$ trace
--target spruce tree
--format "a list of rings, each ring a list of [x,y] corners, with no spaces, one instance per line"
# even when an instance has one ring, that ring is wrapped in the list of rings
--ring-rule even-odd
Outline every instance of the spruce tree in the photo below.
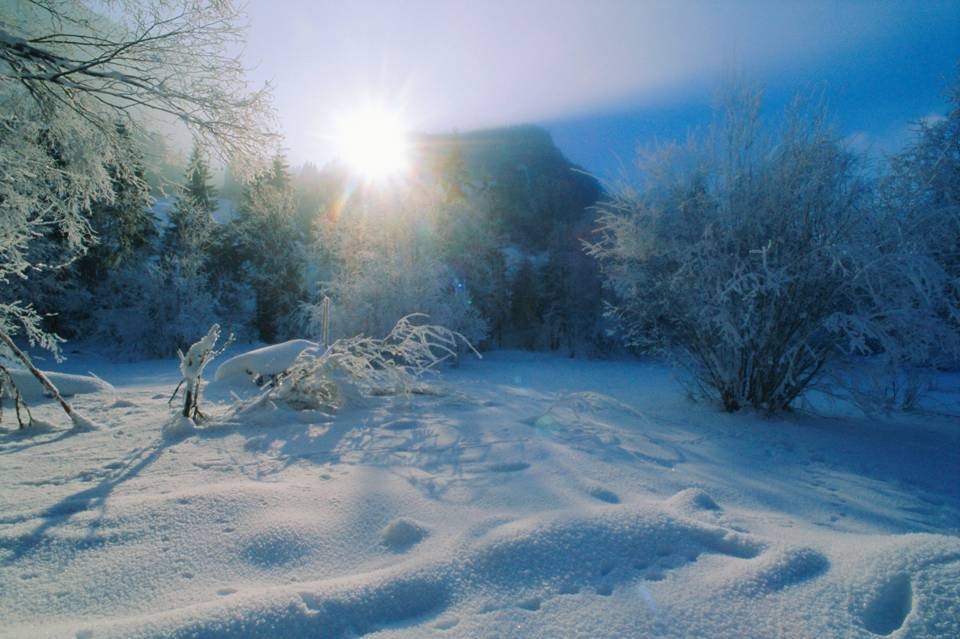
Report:
[[[146,179],[143,155],[130,138],[125,125],[118,124],[118,131],[128,142],[131,148],[125,165],[110,164],[107,168],[111,181],[113,200],[101,200],[91,205],[90,224],[98,242],[78,261],[77,270],[80,278],[87,287],[91,287],[126,260],[149,245],[157,233],[154,217],[150,210],[153,202]]]
[[[190,199],[195,206],[211,215],[216,211],[217,205],[216,201],[217,193],[215,188],[210,184],[211,178],[209,167],[199,145],[194,144],[185,175],[186,180],[182,190],[182,196]]]
[[[517,346],[528,349],[538,348],[542,327],[542,314],[537,273],[530,259],[524,259],[520,265],[514,277],[511,294],[510,313],[510,327]]]
[[[222,261],[220,269],[243,273],[243,277],[255,292],[256,304],[254,324],[261,340],[271,342],[278,338],[284,321],[295,311],[302,298],[304,263],[304,245],[296,224],[296,199],[292,188],[286,159],[279,154],[274,159],[269,169],[254,179],[246,190],[236,218],[224,234],[220,255]]]
[[[188,257],[198,263],[202,261],[203,253],[208,246],[213,225],[212,215],[216,208],[216,191],[210,183],[210,170],[198,145],[194,145],[184,176],[184,182],[180,187],[176,200],[170,212],[168,225],[164,234],[162,260],[169,261]]]

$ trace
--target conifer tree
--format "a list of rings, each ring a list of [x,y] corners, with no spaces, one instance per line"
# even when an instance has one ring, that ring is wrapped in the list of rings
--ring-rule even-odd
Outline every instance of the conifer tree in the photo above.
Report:
[[[532,349],[537,347],[542,326],[541,302],[536,271],[530,260],[525,258],[520,265],[514,277],[511,293],[510,308],[510,327],[518,346],[523,348]]]
[[[210,183],[211,176],[208,164],[198,144],[194,144],[186,171],[186,181],[182,189],[183,196],[189,198],[196,207],[207,212],[212,215],[216,210],[216,199],[217,193],[215,187]]]
[[[219,252],[219,272],[242,272],[242,277],[253,289],[256,299],[254,324],[261,340],[269,342],[276,340],[281,333],[283,324],[295,310],[301,300],[304,263],[304,249],[302,239],[296,228],[296,199],[292,188],[286,159],[281,154],[274,158],[270,168],[254,179],[247,189],[238,211],[238,216],[225,232]]]
[[[150,210],[153,202],[146,179],[142,151],[130,140],[131,151],[124,166],[112,164],[106,168],[110,176],[113,195],[112,199],[98,201],[91,206],[90,223],[97,241],[78,262],[77,269],[80,279],[89,285],[94,284],[137,252],[147,247],[157,234],[154,217]],[[129,132],[123,124],[118,124],[118,133],[129,140]]]
[[[164,235],[162,260],[167,261],[189,258],[198,264],[202,261],[203,253],[208,246],[213,224],[212,215],[216,209],[215,190],[210,183],[210,172],[206,161],[198,145],[194,145],[184,176],[184,183],[180,186],[178,195],[170,213],[169,224]]]

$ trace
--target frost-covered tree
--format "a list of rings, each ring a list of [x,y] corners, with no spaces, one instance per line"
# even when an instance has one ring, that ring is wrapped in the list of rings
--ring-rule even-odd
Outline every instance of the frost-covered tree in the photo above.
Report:
[[[217,299],[210,285],[209,253],[214,224],[211,215],[215,205],[209,180],[209,170],[201,152],[195,147],[177,190],[177,194],[158,245],[145,246],[130,260],[119,264],[102,277],[91,279],[95,319],[91,334],[105,343],[102,347],[116,355],[150,357],[167,356],[188,345],[218,319]]]
[[[107,170],[111,180],[112,197],[92,204],[89,215],[95,242],[77,264],[78,277],[85,282],[95,282],[104,278],[108,272],[128,260],[147,247],[157,236],[156,221],[151,211],[153,202],[146,179],[146,171],[143,157],[138,144],[132,140],[127,160],[131,164],[123,169],[108,164]]]
[[[439,259],[450,268],[455,279],[454,287],[461,296],[469,299],[470,304],[485,321],[489,330],[489,341],[502,346],[503,332],[508,319],[509,303],[509,289],[505,256],[503,252],[503,235],[490,211],[489,194],[483,189],[479,189],[466,182],[459,153],[455,153],[448,157],[444,167],[450,171],[440,183],[439,198],[433,207],[424,207],[435,215],[430,221],[436,230],[436,239]],[[472,336],[476,343],[482,344],[476,336]]]
[[[210,182],[210,172],[206,161],[198,145],[194,144],[184,177],[169,215],[168,225],[164,232],[161,256],[161,260],[171,263],[186,257],[200,267],[206,251],[209,247],[214,222],[212,216],[216,209],[215,191]]]
[[[470,290],[445,261],[436,222],[441,219],[436,210],[438,203],[432,193],[414,190],[379,192],[375,189],[357,192],[326,231],[323,239],[333,256],[333,276],[322,289],[333,301],[331,333],[334,338],[362,335],[379,338],[389,332],[398,318],[417,313],[428,314],[430,323],[440,325],[463,334],[470,342],[477,343],[486,336],[487,326],[473,302]],[[316,325],[316,308],[308,304],[304,310],[308,328]]]
[[[913,142],[891,159],[890,171],[882,183],[883,203],[890,216],[892,225],[902,237],[930,255],[956,283],[955,291],[960,294],[960,78],[949,91],[951,108],[945,117],[927,119],[919,123]]]
[[[194,143],[186,170],[186,181],[182,188],[182,197],[190,199],[195,206],[211,215],[216,212],[217,204],[216,199],[217,193],[215,188],[211,183],[211,174],[207,160],[204,155],[199,144]]]
[[[95,242],[89,218],[93,203],[114,201],[113,183],[136,173],[128,157],[131,139],[142,138],[148,116],[176,120],[226,157],[256,158],[270,141],[267,93],[247,89],[237,46],[242,39],[239,11],[228,1],[200,3],[189,0],[119,1],[107,4],[81,0],[40,0],[0,3],[0,155],[0,268],[0,331],[7,335],[24,334],[31,342],[56,351],[57,338],[43,329],[37,311],[25,300],[9,296],[11,282],[64,266]],[[59,235],[61,252],[48,256],[32,249],[50,231]]]
[[[83,254],[57,224],[36,225],[25,251],[25,258],[33,267],[9,281],[3,292],[7,299],[31,300],[33,309],[44,318],[40,325],[43,330],[71,336],[83,331],[82,324],[96,302],[91,297],[91,287],[109,272],[151,240],[155,231],[149,209],[152,203],[144,177],[144,166],[136,142],[131,139],[122,123],[118,123],[118,134],[127,139],[128,147],[123,158],[119,159],[123,166],[108,164],[104,166],[109,184],[109,195],[90,202],[85,215],[82,242],[91,244]],[[65,167],[63,150],[55,146],[46,150],[54,162]]]
[[[255,313],[254,324],[261,340],[271,342],[276,340],[303,298],[304,242],[296,222],[297,205],[295,192],[292,188],[286,160],[278,155],[274,159],[269,169],[259,174],[247,188],[234,220],[221,229],[216,239],[214,277],[248,284],[255,295]]]
[[[580,233],[577,227],[558,226],[552,237],[546,262],[540,270],[540,282],[542,290],[543,319],[547,334],[547,346],[552,350],[564,349],[572,358],[580,349],[596,348],[602,309],[601,283],[596,265],[583,251],[578,237],[587,237],[587,229],[585,224]]]
[[[749,406],[767,410],[785,409],[820,377],[831,360],[843,355],[877,355],[901,365],[928,360],[933,351],[955,351],[958,343],[943,318],[957,312],[946,295],[950,282],[936,262],[890,233],[859,170],[857,161],[820,118],[794,107],[778,128],[761,126],[758,97],[747,93],[732,101],[711,133],[703,139],[659,150],[643,160],[644,181],[640,190],[624,189],[601,207],[597,241],[589,245],[618,299],[610,311],[619,319],[627,344],[640,348],[665,348],[689,366],[703,389],[720,400],[727,411]]]

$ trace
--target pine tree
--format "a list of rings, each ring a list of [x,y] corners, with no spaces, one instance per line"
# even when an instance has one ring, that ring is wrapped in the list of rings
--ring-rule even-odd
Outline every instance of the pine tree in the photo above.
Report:
[[[211,176],[208,164],[199,146],[194,143],[185,176],[186,180],[182,190],[182,196],[190,199],[193,205],[199,209],[211,215],[215,212],[217,207],[216,198],[216,189],[210,184]]]
[[[529,349],[538,348],[542,327],[541,302],[537,274],[531,259],[525,258],[521,263],[513,279],[510,302],[510,330],[518,346]]]
[[[217,271],[222,275],[241,272],[241,277],[253,289],[256,299],[254,324],[261,340],[271,342],[277,339],[284,323],[296,309],[303,296],[304,246],[296,225],[296,202],[285,158],[279,155],[274,158],[269,170],[256,177],[246,190],[236,218],[225,230],[218,244]]]
[[[601,313],[601,281],[595,264],[581,249],[579,236],[587,235],[587,229],[582,228],[580,234],[567,225],[559,224],[553,234],[549,245],[548,258],[540,273],[543,315],[548,341],[548,347],[552,350],[566,349],[571,358],[576,355],[577,348],[596,341]]]
[[[194,145],[184,176],[184,180],[170,213],[168,226],[164,234],[162,258],[166,261],[188,257],[199,266],[210,240],[213,224],[212,214],[216,209],[216,191],[210,183],[210,170],[198,145]]]
[[[502,345],[503,331],[510,312],[506,262],[502,249],[502,234],[490,212],[489,200],[486,193],[466,189],[453,201],[449,201],[449,192],[441,195],[442,203],[435,222],[442,259],[453,270],[457,278],[456,286],[469,296],[472,304],[486,321],[489,328],[489,337],[497,346]]]
[[[108,272],[116,268],[139,251],[147,247],[157,234],[154,216],[150,211],[153,202],[146,179],[143,155],[130,140],[131,151],[126,166],[111,165],[107,167],[111,180],[113,200],[102,200],[91,205],[90,223],[98,241],[77,264],[77,271],[82,282],[89,287],[105,277]],[[124,124],[118,124],[118,132],[129,140],[129,134]]]

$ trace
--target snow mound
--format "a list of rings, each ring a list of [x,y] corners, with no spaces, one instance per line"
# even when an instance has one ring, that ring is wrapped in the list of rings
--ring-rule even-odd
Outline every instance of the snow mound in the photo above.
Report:
[[[650,505],[638,508],[616,508],[593,507],[578,515],[562,513],[524,519],[494,528],[481,539],[481,546],[464,564],[464,569],[474,578],[509,586],[522,587],[533,573],[546,593],[560,593],[571,583],[603,590],[611,587],[615,582],[635,579],[645,572],[661,572],[665,566],[675,569],[696,560],[700,555],[707,553],[742,559],[754,558],[764,548],[761,542],[736,532],[671,515],[657,507]]]
[[[169,440],[173,440],[185,437],[195,432],[195,423],[191,418],[181,415],[172,418],[164,424],[161,431],[164,438]]]
[[[115,393],[114,387],[101,379],[91,376],[51,372],[43,372],[64,397],[85,394],[108,393]],[[29,402],[39,400],[50,396],[37,379],[28,371],[24,369],[10,369],[10,374],[25,400]]]
[[[625,597],[635,601],[634,591],[651,598],[650,588],[659,588],[665,606],[672,588],[689,594],[688,570],[708,571],[717,578],[700,582],[697,608],[684,611],[691,618],[678,620],[702,635],[710,622],[703,609],[705,597],[718,610],[716,596],[726,597],[732,615],[739,608],[763,611],[764,598],[801,584],[816,584],[823,578],[818,595],[837,613],[830,626],[844,616],[873,635],[889,635],[909,623],[914,610],[913,580],[931,579],[929,568],[958,566],[957,543],[930,535],[922,548],[898,538],[899,560],[875,563],[877,553],[889,555],[889,548],[870,548],[836,576],[827,557],[811,547],[774,547],[750,535],[672,515],[670,501],[618,507],[592,507],[577,513],[549,513],[495,526],[478,537],[467,535],[449,552],[417,558],[390,567],[323,580],[242,590],[222,589],[217,598],[158,613],[88,624],[85,629],[97,637],[238,637],[312,636],[332,639],[357,636],[390,628],[410,627],[413,637],[424,622],[447,629],[464,626],[460,613],[470,608],[493,616],[554,610],[570,597]],[[295,525],[266,524],[242,544],[242,556],[256,569],[290,568],[315,551],[317,541],[305,523]],[[399,517],[383,530],[403,537],[420,525]],[[956,575],[934,585],[939,590],[960,588]],[[916,626],[917,636],[930,636],[928,627]],[[949,609],[934,618],[950,624]],[[931,604],[955,606],[938,596]],[[668,636],[685,636],[683,624]],[[778,606],[767,613],[776,621]],[[852,592],[854,604],[844,611]],[[721,581],[729,586],[715,591]]]
[[[293,565],[305,561],[311,554],[314,546],[309,538],[309,531],[305,531],[302,527],[285,523],[269,526],[258,531],[243,543],[242,557],[246,562],[256,567],[267,569]]]
[[[422,525],[412,520],[405,518],[399,518],[390,522],[384,529],[381,535],[383,545],[395,552],[403,552],[421,541],[429,534],[427,529]]]
[[[827,557],[817,550],[807,547],[791,547],[768,551],[756,560],[737,582],[735,587],[744,593],[754,595],[773,593],[817,577],[827,572],[830,567],[830,562]]]
[[[716,501],[709,495],[701,489],[695,488],[690,488],[679,492],[670,498],[667,502],[683,513],[691,514],[703,511],[717,511],[721,510]]]
[[[227,359],[216,369],[214,381],[238,381],[255,380],[276,375],[288,369],[302,352],[310,348],[320,348],[317,343],[302,339],[296,339],[278,344],[267,346]]]

